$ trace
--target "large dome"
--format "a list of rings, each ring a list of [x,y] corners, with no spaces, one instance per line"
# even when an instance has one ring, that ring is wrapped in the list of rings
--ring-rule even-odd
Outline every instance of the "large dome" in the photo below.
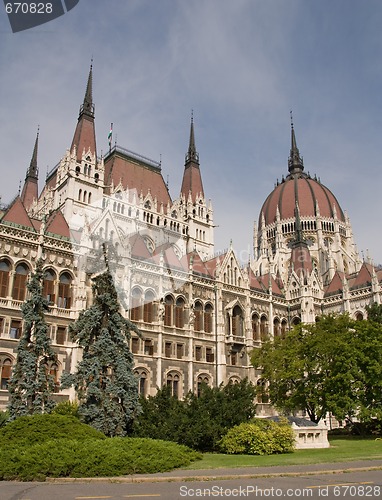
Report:
[[[291,149],[288,164],[289,175],[278,184],[265,201],[262,207],[259,218],[259,228],[262,228],[262,221],[264,217],[266,227],[276,222],[278,209],[281,220],[291,219],[296,217],[296,205],[298,206],[300,218],[307,218],[316,217],[319,209],[320,217],[333,219],[337,217],[339,221],[345,222],[345,216],[336,198],[330,190],[314,177],[314,179],[304,172],[304,166],[297,147],[294,130],[292,124],[291,137]]]
[[[344,214],[336,198],[331,191],[317,180],[312,178],[301,172],[299,175],[288,176],[284,181],[277,185],[267,198],[262,207],[259,220],[259,227],[261,227],[262,217],[264,215],[266,227],[276,221],[277,206],[278,208],[281,220],[289,219],[295,217],[296,202],[298,204],[300,216],[300,218],[311,217],[317,216],[317,205],[321,216],[325,218],[334,218],[336,213],[338,220],[345,222]]]

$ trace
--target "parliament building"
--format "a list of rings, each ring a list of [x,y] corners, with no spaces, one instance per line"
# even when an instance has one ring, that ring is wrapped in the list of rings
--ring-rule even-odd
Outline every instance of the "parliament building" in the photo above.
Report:
[[[212,386],[248,378],[256,385],[263,386],[262,374],[250,364],[250,353],[266,339],[283,335],[298,322],[313,323],[322,314],[348,312],[353,319],[366,318],[365,307],[375,302],[380,303],[382,273],[358,255],[349,218],[329,188],[305,172],[292,124],[290,153],[283,176],[263,203],[253,234],[253,254],[248,265],[240,263],[232,248],[218,254],[214,253],[215,216],[212,204],[205,196],[192,118],[181,186],[173,199],[161,173],[161,164],[114,144],[105,156],[97,155],[91,69],[70,148],[47,176],[42,191],[38,190],[38,133],[22,189],[13,201],[0,209],[0,410],[5,409],[8,401],[7,387],[23,327],[20,307],[27,295],[26,283],[39,257],[44,261],[43,293],[51,305],[46,317],[52,343],[59,360],[50,366],[50,372],[56,378],[56,400],[75,398],[73,389],[60,391],[60,379],[63,372],[73,371],[82,353],[68,335],[68,326],[92,301],[91,276],[100,270],[103,242],[108,244],[110,263],[124,314],[140,328],[142,339],[132,335],[131,344],[141,395],[154,395],[158,387],[170,386],[173,394],[181,398],[190,390],[197,392],[202,381]],[[267,415],[270,411],[266,397],[258,398],[259,415]],[[224,227],[223,214],[217,215]]]

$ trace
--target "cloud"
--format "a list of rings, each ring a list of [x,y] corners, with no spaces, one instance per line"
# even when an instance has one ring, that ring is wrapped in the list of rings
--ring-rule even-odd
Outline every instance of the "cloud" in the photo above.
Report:
[[[360,248],[369,248],[376,261],[382,262],[382,244],[377,227],[382,205],[379,189],[381,182],[381,85],[382,69],[380,25],[382,6],[376,0],[350,7],[345,1],[312,3],[299,0],[266,2],[253,0],[195,0],[188,2],[133,0],[127,2],[112,0],[98,2],[82,0],[70,13],[40,28],[13,36],[0,25],[0,64],[3,69],[0,80],[2,172],[6,171],[2,191],[3,201],[9,201],[15,194],[29,164],[38,123],[41,127],[39,156],[40,180],[44,179],[47,166],[53,167],[70,145],[85,88],[90,59],[94,56],[94,98],[96,105],[96,128],[99,153],[107,149],[107,134],[112,121],[120,145],[157,160],[162,156],[163,174],[169,181],[172,197],[178,196],[188,142],[190,112],[194,109],[196,138],[206,195],[212,199],[215,211],[217,249],[228,246],[231,238],[238,249],[252,244],[252,225],[276,180],[287,173],[287,160],[290,146],[289,111],[293,109],[298,144],[307,170],[318,175],[337,197],[342,207],[348,210]]]

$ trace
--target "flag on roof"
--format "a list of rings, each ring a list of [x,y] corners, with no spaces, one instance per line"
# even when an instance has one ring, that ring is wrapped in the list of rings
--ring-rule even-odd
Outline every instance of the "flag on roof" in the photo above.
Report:
[[[111,148],[112,139],[113,129],[113,123],[111,123],[110,131],[108,135],[109,151]]]

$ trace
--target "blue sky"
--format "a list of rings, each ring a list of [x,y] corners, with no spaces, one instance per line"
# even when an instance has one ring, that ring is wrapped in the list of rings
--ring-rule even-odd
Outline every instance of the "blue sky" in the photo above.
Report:
[[[359,250],[368,251],[375,263],[382,263],[382,237],[380,218],[382,207],[382,3],[378,0],[187,0],[80,0],[78,6],[64,16],[38,28],[12,35],[4,10],[0,15],[0,107],[1,193],[3,202],[9,202],[15,195],[29,165],[38,124],[40,128],[39,168],[42,181],[47,169],[54,166],[70,145],[85,89],[90,60],[94,58],[94,94],[98,153],[107,149],[107,135],[112,121],[118,144],[155,160],[162,158],[163,173],[174,199],[179,193],[188,141],[191,108],[194,112],[196,143],[200,156],[205,193],[214,203],[216,251],[229,247],[230,239],[243,261],[252,247],[253,223],[276,180],[286,174],[290,143],[290,112],[292,108],[297,141],[307,171],[318,176],[334,193],[343,209],[348,212]]]

